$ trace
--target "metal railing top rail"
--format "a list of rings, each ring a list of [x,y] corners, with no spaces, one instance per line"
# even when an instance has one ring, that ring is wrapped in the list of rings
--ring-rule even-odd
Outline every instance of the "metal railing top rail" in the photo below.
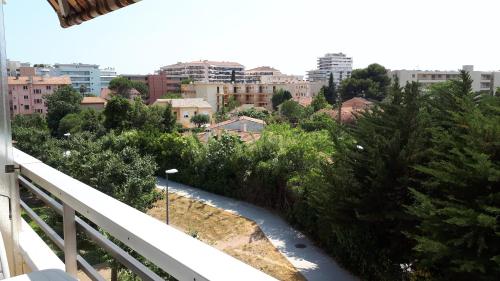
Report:
[[[20,173],[47,191],[123,243],[180,281],[185,280],[191,281],[208,280],[276,280],[256,269],[226,254],[143,213],[45,164],[33,157],[17,149],[14,149],[14,159],[16,164],[20,166]]]

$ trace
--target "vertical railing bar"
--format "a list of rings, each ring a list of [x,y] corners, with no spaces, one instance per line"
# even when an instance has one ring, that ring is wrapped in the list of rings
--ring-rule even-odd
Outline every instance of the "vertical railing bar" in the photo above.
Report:
[[[75,278],[77,278],[78,269],[77,266],[77,252],[76,233],[75,214],[75,210],[68,205],[63,202],[63,222],[64,244],[64,256],[65,260],[66,272]]]
[[[143,280],[160,281],[163,279],[147,267],[111,241],[80,218],[76,217],[77,227],[89,236],[90,239],[105,250],[119,262],[136,274]],[[63,214],[62,205],[52,198],[47,194],[23,177],[19,175],[20,182],[37,196],[41,200],[46,204],[54,209],[57,213],[61,215]]]
[[[64,240],[44,221],[24,202],[20,200],[20,204],[23,210],[24,209],[26,213],[41,229],[48,237],[60,250],[64,251]],[[80,267],[85,274],[94,281],[105,281],[105,279],[85,260],[82,256],[78,255],[77,258],[77,262]]]

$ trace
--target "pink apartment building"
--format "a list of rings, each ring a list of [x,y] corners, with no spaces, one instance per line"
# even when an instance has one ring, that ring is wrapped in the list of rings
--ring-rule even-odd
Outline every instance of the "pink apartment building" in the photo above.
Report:
[[[46,114],[47,112],[47,107],[43,97],[51,94],[60,87],[66,85],[71,85],[71,78],[66,76],[56,77],[28,76],[20,76],[18,77],[8,77],[9,99],[11,114],[13,116],[21,114],[26,115],[35,113]]]

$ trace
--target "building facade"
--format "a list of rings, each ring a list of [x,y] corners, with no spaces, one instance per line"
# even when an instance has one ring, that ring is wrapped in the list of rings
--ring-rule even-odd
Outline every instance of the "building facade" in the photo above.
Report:
[[[43,72],[48,70],[50,76],[70,76],[72,87],[78,91],[82,88],[86,89],[84,93],[99,95],[101,91],[101,73],[98,65],[90,64],[74,63],[72,64],[55,64],[52,69],[44,68]]]
[[[44,96],[50,95],[60,87],[67,85],[71,85],[71,81],[69,77],[65,76],[59,77],[29,76],[18,76],[16,77],[8,77],[9,99],[9,103],[12,115],[27,115],[36,113],[43,114],[47,114],[47,106],[44,99]]]
[[[409,82],[418,82],[425,88],[437,83],[459,78],[460,72],[455,70],[453,71],[446,71],[434,70],[430,71],[414,70],[394,70],[389,72],[390,77],[393,79],[397,77],[399,80],[400,86],[403,87]],[[475,71],[473,65],[465,65],[462,69],[468,71],[473,81],[472,86],[474,92],[486,92],[495,93],[496,89],[500,86],[500,71]]]
[[[319,67],[315,70],[308,71],[308,80],[312,82],[324,81],[324,82],[329,80],[330,74],[333,74],[334,82],[338,85],[343,80],[350,77],[352,72],[353,59],[342,53],[329,53],[322,57],[318,58],[317,65]]]
[[[181,124],[185,128],[192,128],[196,126],[190,122],[191,118],[196,115],[201,114],[207,115],[211,117],[213,112],[212,107],[209,103],[200,98],[187,98],[183,99],[157,99],[153,105],[166,106],[167,103],[171,104],[173,113],[176,117],[177,123]]]
[[[108,88],[109,86],[110,81],[117,77],[117,73],[115,69],[111,67],[107,67],[109,68],[100,69],[100,84],[101,90],[105,88]]]
[[[131,81],[139,82],[143,83],[147,85],[149,90],[149,98],[148,103],[153,104],[157,100],[167,93],[180,93],[181,89],[181,79],[177,78],[167,77],[164,73],[160,72],[156,74],[139,75],[125,74],[119,76],[126,78]]]
[[[227,104],[230,98],[234,98],[240,105],[251,105],[257,107],[262,107],[271,110],[272,108],[271,98],[276,91],[283,90],[289,91],[293,98],[297,99],[315,96],[319,91],[323,85],[322,83],[313,83],[302,80],[295,80],[294,82],[288,83],[207,83],[196,82],[191,84],[182,85],[181,90],[184,97],[195,98],[201,98],[209,103],[217,111]]]
[[[27,68],[31,68],[30,63],[21,63],[23,62],[8,60],[8,58],[6,62],[7,66],[7,75],[10,76],[14,77],[17,76],[23,76],[22,74],[22,70]]]
[[[245,78],[244,66],[235,62],[221,62],[204,60],[202,61],[197,61],[185,63],[180,63],[162,67],[160,71],[168,77],[181,80],[187,79],[191,79],[196,82],[225,83],[230,83],[231,81],[233,71],[234,70],[236,82],[240,83],[244,82]]]

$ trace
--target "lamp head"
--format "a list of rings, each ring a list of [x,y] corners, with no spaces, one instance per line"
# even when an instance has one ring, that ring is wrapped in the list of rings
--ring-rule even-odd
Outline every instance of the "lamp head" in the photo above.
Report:
[[[178,170],[176,169],[169,169],[171,170],[167,170],[164,172],[168,175],[169,174],[173,174],[178,173]]]

